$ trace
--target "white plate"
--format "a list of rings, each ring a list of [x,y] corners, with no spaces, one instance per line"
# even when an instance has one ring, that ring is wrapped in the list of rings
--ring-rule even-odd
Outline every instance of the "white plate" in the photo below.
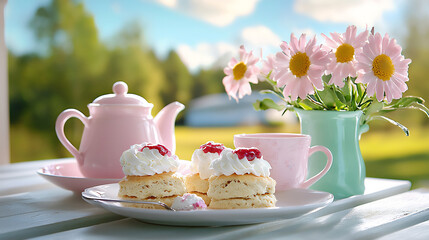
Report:
[[[166,225],[189,226],[217,226],[238,225],[259,223],[298,217],[318,210],[324,207],[333,201],[333,195],[329,193],[305,189],[293,189],[275,193],[277,201],[276,207],[270,208],[248,209],[216,210],[209,209],[205,210],[185,211],[176,211],[176,212],[165,210],[135,208],[131,207],[126,207],[119,203],[107,202],[84,199],[89,203],[103,208],[114,213],[146,222]],[[119,184],[107,184],[86,189],[84,193],[88,195],[100,198],[118,199]]]

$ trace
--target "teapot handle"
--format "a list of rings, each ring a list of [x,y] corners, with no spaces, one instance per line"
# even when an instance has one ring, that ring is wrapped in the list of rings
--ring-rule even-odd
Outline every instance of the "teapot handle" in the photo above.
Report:
[[[60,141],[64,146],[76,159],[80,165],[83,164],[83,159],[80,152],[74,147],[66,137],[64,132],[64,128],[66,121],[72,117],[76,117],[76,118],[80,119],[85,126],[88,124],[88,118],[83,114],[79,111],[74,109],[67,109],[62,112],[57,118],[55,127],[57,136]]]

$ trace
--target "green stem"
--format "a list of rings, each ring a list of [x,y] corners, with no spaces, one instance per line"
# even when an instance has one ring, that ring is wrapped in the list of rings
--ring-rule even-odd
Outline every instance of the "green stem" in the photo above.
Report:
[[[273,91],[276,92],[278,97],[286,103],[289,104],[289,101],[286,100],[284,96],[282,91],[281,90],[277,85],[275,81],[272,80],[268,77],[266,77],[266,81],[269,83],[272,88]]]
[[[314,99],[307,95],[307,99],[313,103],[319,106],[326,108],[326,106],[325,106],[321,103],[317,101],[314,100]]]

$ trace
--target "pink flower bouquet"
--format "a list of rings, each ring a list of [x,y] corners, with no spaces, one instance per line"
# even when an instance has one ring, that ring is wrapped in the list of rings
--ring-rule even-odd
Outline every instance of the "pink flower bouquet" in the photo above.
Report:
[[[322,34],[325,39],[325,44],[317,44],[315,36],[307,42],[306,35],[302,34],[299,39],[292,33],[289,43],[284,42],[280,44],[281,51],[274,56],[269,56],[264,60],[253,55],[252,51],[248,52],[241,45],[239,59],[232,58],[228,65],[224,70],[226,75],[223,80],[227,94],[237,101],[244,96],[251,93],[251,85],[263,81],[268,82],[271,88],[261,92],[265,93],[273,93],[284,101],[280,105],[269,98],[254,103],[255,110],[265,110],[271,108],[285,112],[294,108],[309,110],[354,111],[360,110],[364,112],[363,124],[375,119],[384,119],[402,128],[408,136],[408,129],[402,125],[382,115],[383,113],[405,108],[412,108],[422,110],[429,118],[429,109],[423,105],[424,101],[421,97],[401,96],[408,88],[406,84],[408,80],[408,66],[412,62],[401,54],[402,48],[397,44],[395,39],[390,38],[387,34],[383,36],[372,29],[371,33],[367,30],[357,34],[356,26],[349,26],[344,34],[331,33],[329,37]],[[262,61],[261,69],[256,65]]]

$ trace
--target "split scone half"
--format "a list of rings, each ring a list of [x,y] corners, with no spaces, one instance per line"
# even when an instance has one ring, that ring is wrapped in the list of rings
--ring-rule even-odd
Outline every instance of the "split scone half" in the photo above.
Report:
[[[179,165],[179,161],[177,156],[172,154],[166,147],[160,144],[155,144],[144,143],[134,145],[123,153],[120,160],[125,176],[119,183],[120,188],[118,194],[120,198],[129,200],[152,201],[160,201],[170,206],[172,205],[174,200],[177,196],[181,196],[187,192],[182,178],[175,174]],[[133,204],[125,204],[125,205],[134,207],[158,209],[165,209],[157,205]]]
[[[222,152],[221,157],[213,161],[210,167],[214,173],[209,179],[209,188],[207,194],[212,200],[208,208],[215,209],[259,208],[270,207],[275,207],[276,199],[274,195],[276,181],[269,177],[269,171],[271,167],[269,163],[263,159],[261,152],[255,148],[240,148],[234,150],[226,149]]]
[[[209,168],[212,161],[220,157],[221,152],[226,148],[222,144],[218,143],[214,143],[213,141],[210,141],[200,146],[200,148],[195,150],[193,154],[191,159],[191,163],[190,167],[191,173],[184,177],[184,181],[187,189],[189,193],[195,194],[200,197],[204,200],[207,206],[209,206],[211,199],[207,196],[207,192],[209,188],[209,184],[208,180],[212,173],[212,169]]]

